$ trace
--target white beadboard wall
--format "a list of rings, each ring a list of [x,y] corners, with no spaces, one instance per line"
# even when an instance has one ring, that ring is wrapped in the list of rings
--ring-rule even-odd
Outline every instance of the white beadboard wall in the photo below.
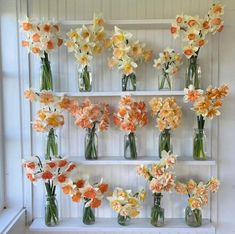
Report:
[[[208,154],[217,160],[218,169],[206,166],[177,166],[176,174],[178,178],[189,178],[193,177],[205,180],[211,175],[218,175],[222,181],[221,189],[218,195],[218,212],[216,195],[213,195],[212,206],[208,205],[203,211],[203,217],[212,219],[217,225],[217,234],[235,234],[235,229],[231,215],[235,207],[233,200],[235,185],[232,179],[235,175],[233,168],[235,161],[233,157],[233,140],[235,136],[235,122],[234,118],[235,110],[231,105],[234,98],[234,74],[235,48],[233,40],[235,33],[235,2],[231,0],[220,1],[225,4],[225,31],[208,39],[208,43],[200,53],[200,61],[203,77],[203,88],[211,84],[216,85],[229,82],[231,86],[231,93],[225,102],[220,120],[207,121]],[[47,20],[54,19],[59,21],[70,20],[88,20],[92,18],[94,12],[102,12],[105,19],[156,19],[173,18],[179,13],[204,15],[212,1],[199,0],[195,1],[190,0],[80,0],[9,0],[3,4],[15,5],[15,8],[9,8],[9,14],[16,14],[14,24],[27,13],[29,17]],[[29,87],[39,88],[39,59],[26,53],[24,48],[18,46],[18,62],[15,66],[19,68],[18,81],[20,97],[19,104],[22,109],[20,114],[22,129],[20,138],[24,144],[22,151],[24,157],[36,154],[43,155],[44,140],[43,136],[32,132],[30,126],[38,106],[29,104],[22,96],[23,90]],[[136,176],[135,166],[85,166],[81,169],[95,180],[101,177],[111,185],[111,189],[118,185],[135,190],[142,186],[147,189],[145,181],[141,178]],[[68,53],[66,47],[62,47],[50,56],[54,80],[55,92],[77,92],[77,74],[73,54]],[[184,104],[181,97],[177,97],[177,101],[182,105],[183,115],[182,126],[173,133],[174,152],[180,155],[191,156],[192,137],[195,117],[188,105]],[[116,71],[111,71],[107,68],[106,61],[110,51],[94,60],[93,69],[94,83],[94,91],[119,91],[121,87],[121,74]],[[146,43],[147,47],[152,48],[156,55],[168,46],[180,51],[181,47],[180,40],[174,40],[168,30],[162,29],[130,30],[137,39]],[[83,146],[84,130],[77,128],[70,117],[66,116],[65,126],[60,132],[61,147],[60,151],[63,156],[83,156],[84,150]],[[110,129],[106,132],[99,134],[99,156],[123,156],[123,132],[111,124]],[[37,217],[43,217],[44,210],[43,199],[44,188],[40,183],[33,187],[26,180],[25,185],[25,204],[29,221]],[[157,137],[159,133],[149,113],[149,125],[137,132],[139,151],[139,156],[152,156],[157,155]],[[137,69],[137,90],[157,90],[157,74],[150,63]],[[166,217],[183,217],[186,203],[186,198],[173,193],[164,195],[163,204],[165,211]],[[73,203],[65,196],[57,191],[60,208],[61,217],[81,217],[82,212],[81,206]],[[96,210],[96,217],[116,217],[105,200],[102,207]],[[112,111],[116,110],[119,98],[115,97],[103,98],[91,98],[94,102],[107,101],[112,107]],[[148,198],[144,205],[141,217],[149,217],[152,203],[152,198],[150,192]],[[185,66],[183,66],[179,75],[175,80],[174,88],[178,89],[183,86],[183,81]],[[19,31],[14,46],[22,39],[23,35]],[[12,23],[11,19],[2,17],[5,23]],[[136,98],[148,102],[150,97]],[[63,33],[70,29],[70,25],[63,28]],[[7,65],[3,70],[9,71],[11,65]],[[10,76],[5,73],[5,81],[9,80]],[[5,50],[2,57],[7,58]]]

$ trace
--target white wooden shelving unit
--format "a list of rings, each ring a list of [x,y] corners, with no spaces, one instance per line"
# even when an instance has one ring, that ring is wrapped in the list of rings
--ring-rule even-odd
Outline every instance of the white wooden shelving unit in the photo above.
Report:
[[[182,233],[188,233],[215,234],[215,228],[209,219],[204,219],[201,227],[195,228],[188,227],[185,223],[184,219],[170,218],[172,219],[166,219],[164,227],[159,228],[153,227],[150,223],[150,219],[144,218],[139,218],[132,220],[131,225],[125,226],[124,227],[119,225],[116,218],[96,218],[95,224],[91,225],[85,225],[81,222],[81,218],[66,218],[62,219],[59,225],[54,227],[46,227],[42,218],[36,218],[29,228],[29,232],[61,232],[68,233],[72,232],[81,233],[92,233],[99,232],[103,233],[124,232],[132,233],[139,232],[153,232],[156,234],[165,233],[169,234]],[[61,96],[65,95],[72,97],[118,97],[126,95],[137,96],[183,96],[185,91],[179,90],[176,91],[141,91],[123,92],[119,91],[97,92],[57,92],[56,95]],[[107,20],[105,23],[107,28],[110,30],[115,26],[121,27],[123,29],[135,29],[139,30],[158,29],[169,29],[170,26],[174,19],[148,19],[144,20]],[[140,157],[136,160],[126,160],[122,157],[117,157],[111,156],[109,157],[101,157],[97,160],[86,160],[80,157],[70,157],[68,158],[82,165],[95,165],[99,166],[110,165],[137,165],[144,164],[146,165],[158,162],[158,157]],[[191,166],[207,166],[208,170],[212,171],[212,167],[216,166],[216,161],[212,158],[205,161],[196,161],[191,158],[193,157],[184,157],[182,156],[178,158],[178,165],[190,167]],[[63,27],[73,26],[74,27],[93,23],[90,21],[72,21],[66,20],[60,22]]]

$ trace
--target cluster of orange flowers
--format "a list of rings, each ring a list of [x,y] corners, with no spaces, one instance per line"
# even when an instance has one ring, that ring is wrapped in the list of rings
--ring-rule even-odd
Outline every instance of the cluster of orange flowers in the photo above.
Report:
[[[65,159],[57,159],[41,161],[39,157],[35,156],[30,158],[30,160],[23,160],[23,167],[25,168],[26,172],[26,176],[31,182],[35,182],[40,179],[41,179],[46,182],[51,181],[55,185],[57,184],[62,185],[68,181],[72,174],[72,173],[76,172],[77,166],[76,164]]]
[[[92,129],[92,128],[97,126],[98,124],[98,131],[104,131],[108,129],[110,117],[110,107],[109,105],[104,103],[96,104],[91,103],[91,102],[88,98],[86,99],[80,104],[75,100],[70,99],[66,97],[64,97],[61,102],[62,107],[63,107],[68,110],[71,115],[75,118],[75,124],[80,127],[86,129]]]
[[[43,23],[35,23],[31,20],[29,19],[25,19],[27,20],[22,21],[20,25],[22,30],[25,32],[26,36],[25,40],[22,41],[22,46],[27,47],[28,51],[33,53],[34,54],[38,55],[43,58],[45,56],[44,53],[45,52],[47,53],[52,51],[59,47],[63,44],[63,40],[60,36],[60,27],[58,24],[50,23],[51,22]]]
[[[204,120],[206,118],[212,119],[216,116],[219,116],[220,114],[219,108],[222,106],[222,98],[228,95],[228,85],[224,84],[217,88],[218,87],[212,88],[210,85],[206,90],[206,91],[199,90],[195,90],[194,86],[190,85],[189,88],[185,88],[185,96],[184,98],[185,102],[192,102],[193,106],[192,110],[199,116],[199,115],[203,116]]]
[[[191,179],[186,183],[177,182],[175,186],[175,189],[177,193],[184,194],[189,196],[188,203],[192,210],[193,209],[200,209],[200,208],[208,203],[208,195],[210,191],[214,193],[215,191],[216,193],[219,188],[220,183],[218,179],[212,177],[205,185],[203,182],[197,183],[193,180]]]
[[[85,202],[85,207],[98,208],[101,204],[102,200],[104,196],[104,193],[108,191],[108,184],[103,183],[102,178],[100,182],[95,184],[91,185],[88,180],[86,180],[77,174],[74,178],[70,178],[70,181],[69,181],[62,186],[62,190],[65,194],[70,195],[73,202],[79,202],[83,199]]]
[[[149,103],[151,107],[153,117],[154,116],[156,116],[157,123],[157,127],[158,127],[160,131],[162,131],[166,129],[176,129],[180,124],[182,116],[182,112],[180,107],[177,104],[175,98],[169,97],[168,97],[164,99],[160,98],[153,98]]]
[[[125,96],[121,98],[119,105],[119,109],[117,113],[114,113],[113,120],[115,125],[119,125],[122,131],[123,130],[129,132],[135,132],[137,129],[137,127],[142,127],[146,125],[147,123],[147,115],[146,106],[144,102],[142,101],[137,102],[129,96]]]
[[[152,165],[149,169],[146,165],[141,165],[137,167],[137,174],[144,177],[149,183],[149,187],[153,194],[154,193],[160,193],[165,191],[168,192],[174,187],[174,175],[172,171],[169,169],[173,169],[176,162],[176,156],[165,151],[163,151],[162,154],[162,158],[160,162]]]
[[[64,109],[61,103],[62,100],[54,95],[52,91],[48,91],[44,90],[41,93],[35,92],[31,89],[27,89],[29,90],[25,90],[24,95],[26,98],[33,102],[34,101],[38,102],[42,104],[42,108],[37,112],[37,118],[33,123],[33,129],[38,132],[47,132],[52,128],[57,128],[64,125],[64,117],[62,113],[63,109]]]
[[[178,37],[182,35],[185,45],[183,48],[183,52],[186,57],[189,58],[193,56],[198,56],[199,50],[207,43],[206,38],[207,34],[210,33],[214,34],[223,30],[224,26],[223,21],[221,17],[224,12],[224,7],[219,3],[213,3],[209,10],[207,14],[204,18],[199,18],[198,16],[178,15],[176,17],[176,21],[172,24],[171,29],[171,33],[173,34],[174,38]]]

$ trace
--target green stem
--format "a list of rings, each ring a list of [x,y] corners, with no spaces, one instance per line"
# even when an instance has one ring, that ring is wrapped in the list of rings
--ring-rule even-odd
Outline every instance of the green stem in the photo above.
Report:
[[[52,71],[51,73],[51,70],[50,63],[48,59],[48,55],[45,51],[44,54],[44,58],[41,58],[41,62],[42,66],[41,71],[41,85],[40,89],[41,91],[44,90],[53,90]]]
[[[92,128],[93,129],[88,129],[88,131],[85,142],[85,158],[88,159],[97,159],[98,157],[97,146],[97,142],[95,141],[97,141],[96,137],[97,139],[96,132],[96,124],[95,122]]]
[[[46,155],[46,160],[50,160],[51,158],[51,154],[52,152],[52,156],[57,157],[58,157],[58,145],[56,141],[56,137],[55,132],[53,128],[52,127],[49,131],[47,138]]]

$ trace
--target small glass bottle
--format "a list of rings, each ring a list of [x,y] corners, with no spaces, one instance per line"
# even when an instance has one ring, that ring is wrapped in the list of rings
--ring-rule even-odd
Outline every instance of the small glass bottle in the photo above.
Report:
[[[194,129],[193,146],[193,158],[196,160],[205,160],[207,159],[206,150],[206,136],[205,131],[204,129],[200,129],[196,128]]]
[[[197,227],[201,226],[202,222],[202,217],[201,210],[199,209],[193,209],[193,210],[189,207],[191,206],[187,206],[185,210],[185,221],[187,225],[193,227]]]
[[[45,213],[45,222],[46,226],[55,226],[59,223],[58,210],[58,205],[56,197],[56,195],[52,195],[54,196],[46,196]]]
[[[161,202],[162,194],[160,193],[154,193],[154,204],[151,210],[151,223],[153,226],[160,227],[164,225],[164,210],[161,206]]]
[[[131,132],[131,133],[125,135],[124,138],[124,157],[127,159],[137,159],[137,139],[135,133]]]
[[[85,159],[90,160],[97,160],[98,158],[98,136],[97,136],[95,128],[89,129],[88,127],[85,137]]]
[[[91,92],[92,90],[92,73],[89,69],[87,64],[86,66],[79,66],[78,69],[78,87],[80,92]]]

